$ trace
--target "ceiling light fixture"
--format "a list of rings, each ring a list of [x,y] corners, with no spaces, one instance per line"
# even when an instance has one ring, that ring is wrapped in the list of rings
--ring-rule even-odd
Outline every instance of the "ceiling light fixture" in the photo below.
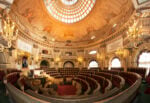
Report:
[[[92,36],[91,39],[92,40],[96,38],[95,36]]]
[[[118,25],[116,24],[117,23],[113,24],[113,28],[114,28]]]

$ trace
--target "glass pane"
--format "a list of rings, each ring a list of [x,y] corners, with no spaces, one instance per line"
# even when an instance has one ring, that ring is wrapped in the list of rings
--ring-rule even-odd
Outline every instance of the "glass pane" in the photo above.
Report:
[[[89,68],[94,68],[98,67],[98,63],[95,61],[91,61],[89,64]]]
[[[114,58],[111,63],[111,67],[116,68],[120,68],[121,67],[121,63],[119,59],[118,58]]]
[[[147,75],[149,73],[150,69],[150,52],[143,52],[139,57],[138,64],[139,62],[138,67],[142,67],[147,68]]]

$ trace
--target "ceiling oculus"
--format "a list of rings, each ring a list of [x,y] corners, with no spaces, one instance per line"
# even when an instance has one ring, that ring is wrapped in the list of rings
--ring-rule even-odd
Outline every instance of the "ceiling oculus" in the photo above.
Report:
[[[56,19],[62,22],[70,24],[70,23],[74,23],[79,21],[85,18],[90,12],[94,6],[96,1],[97,0],[44,0],[44,2],[48,11],[51,15],[52,16]]]
[[[66,5],[73,5],[79,0],[62,0],[60,1]]]

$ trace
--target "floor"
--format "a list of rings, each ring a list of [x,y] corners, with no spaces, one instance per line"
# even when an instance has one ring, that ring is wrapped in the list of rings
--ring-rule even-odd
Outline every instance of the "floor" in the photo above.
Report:
[[[3,82],[0,81],[0,103],[11,103],[8,96],[6,96],[6,94],[4,93],[6,93],[5,89],[5,85],[1,83]]]
[[[148,84],[144,83],[142,83],[140,87],[139,94],[138,92],[137,96],[133,102],[134,103],[150,103],[150,94],[145,94],[144,92],[145,90],[148,86]],[[0,103],[11,103],[11,102],[8,96],[6,96],[6,95],[5,92],[6,94],[5,89],[5,85],[1,83],[3,82],[0,81]]]
[[[140,88],[139,92],[137,96],[133,102],[134,103],[150,103],[150,94],[145,94],[144,92],[148,86],[148,84],[146,83],[142,83],[140,87]]]

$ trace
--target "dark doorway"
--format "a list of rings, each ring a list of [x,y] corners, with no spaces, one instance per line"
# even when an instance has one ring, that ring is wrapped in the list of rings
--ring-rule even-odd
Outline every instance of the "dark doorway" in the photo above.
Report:
[[[23,56],[22,61],[22,68],[27,68],[28,66],[28,57],[27,56]]]
[[[46,60],[42,60],[40,64],[40,68],[49,68],[49,62]]]

